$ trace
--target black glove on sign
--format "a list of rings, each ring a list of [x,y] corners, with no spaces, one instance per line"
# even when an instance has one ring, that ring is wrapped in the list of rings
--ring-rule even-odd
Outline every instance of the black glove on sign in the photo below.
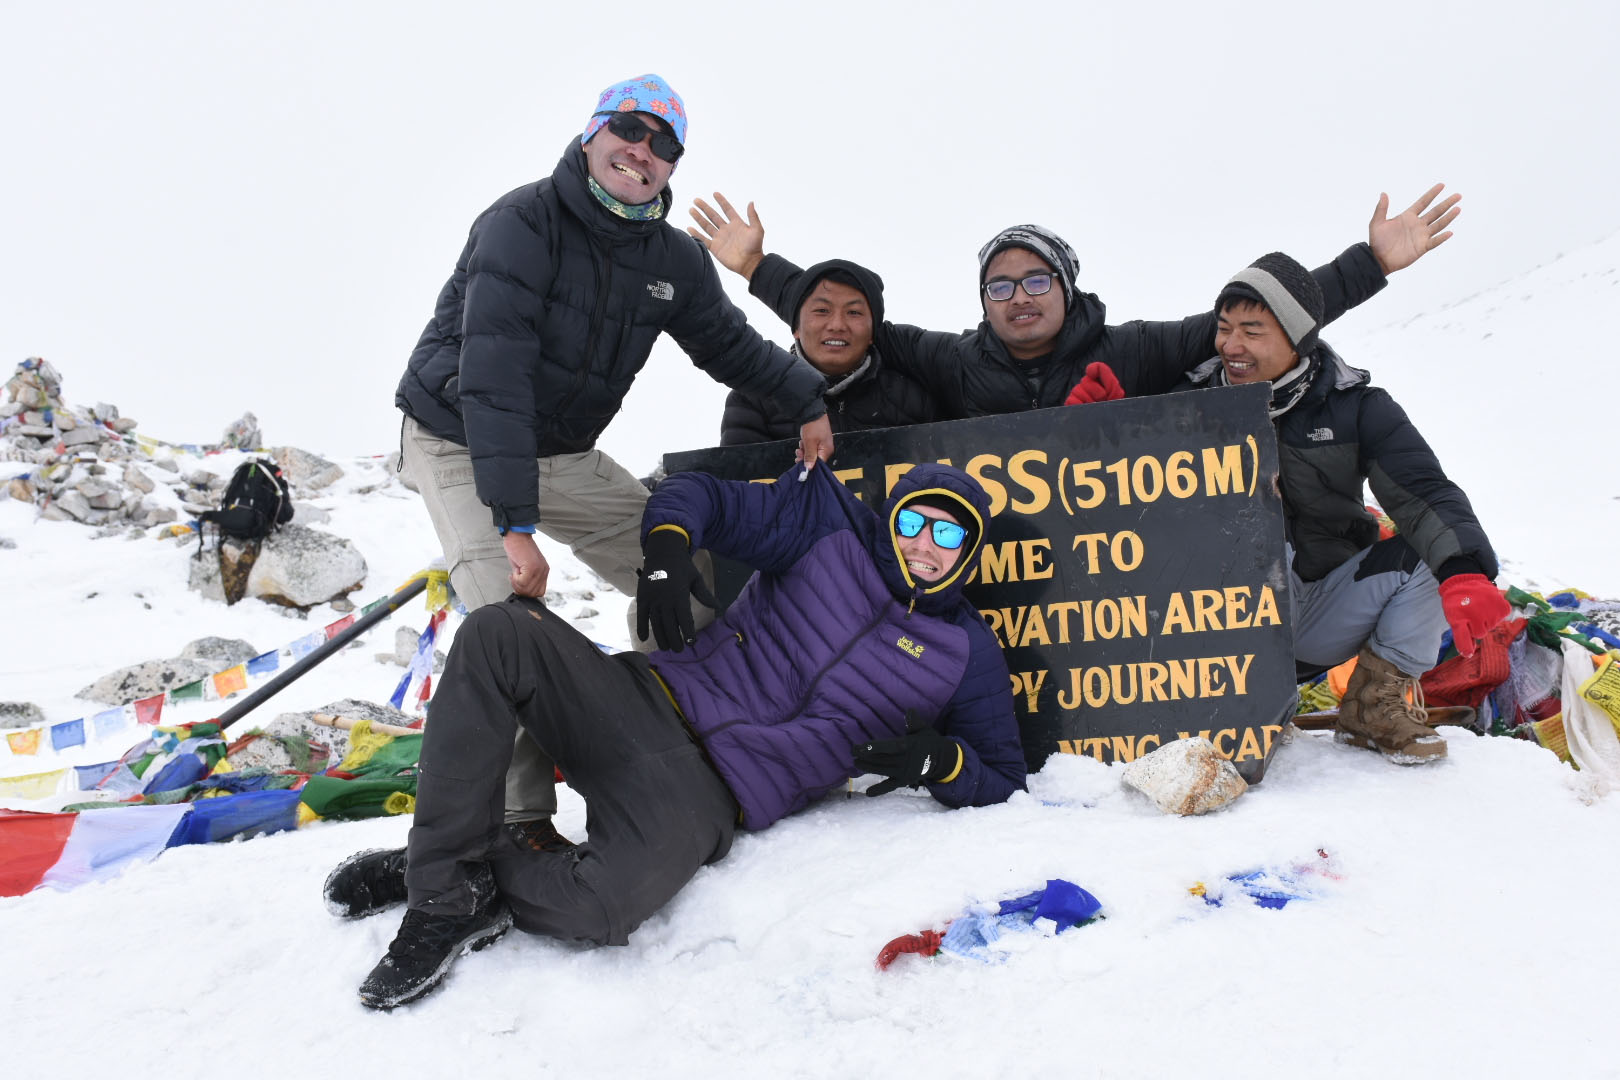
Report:
[[[926,727],[914,710],[907,710],[907,735],[897,738],[873,741],[855,746],[854,765],[864,772],[881,774],[890,778],[865,789],[868,796],[880,796],[903,786],[917,787],[953,776],[961,767],[963,751],[957,740],[940,734],[931,727]]]
[[[650,628],[658,648],[679,652],[696,639],[690,598],[694,597],[711,608],[718,608],[718,604],[693,562],[685,534],[673,529],[658,529],[649,534],[643,546],[645,567],[638,571],[637,602],[637,632],[641,641],[647,640]]]

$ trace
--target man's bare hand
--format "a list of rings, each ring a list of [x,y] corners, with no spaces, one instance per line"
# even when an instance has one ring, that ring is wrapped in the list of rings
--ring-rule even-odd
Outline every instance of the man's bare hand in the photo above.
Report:
[[[1431,208],[1431,204],[1444,188],[1444,183],[1433,186],[1401,214],[1393,218],[1388,217],[1389,199],[1387,193],[1382,192],[1369,226],[1369,244],[1386,276],[1411,265],[1426,253],[1442,244],[1453,235],[1447,228],[1460,212],[1460,194],[1453,194]]]
[[[834,449],[833,435],[826,413],[802,425],[800,443],[796,453],[797,460],[805,465],[805,471],[813,469],[818,462],[830,459]]]
[[[755,211],[754,203],[750,202],[746,219],[739,215],[723,194],[715,191],[714,196],[720,207],[719,211],[701,198],[696,198],[690,212],[698,227],[688,227],[687,232],[704,245],[723,266],[749,280],[763,258],[765,230]]]
[[[540,551],[533,534],[510,531],[503,537],[503,545],[511,567],[510,582],[513,592],[521,596],[539,598],[545,595],[549,574],[549,564]]]

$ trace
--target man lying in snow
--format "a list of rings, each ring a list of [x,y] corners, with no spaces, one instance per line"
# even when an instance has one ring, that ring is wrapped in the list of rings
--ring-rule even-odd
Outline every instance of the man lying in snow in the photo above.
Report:
[[[870,791],[921,786],[946,807],[998,804],[1023,787],[1026,773],[1003,654],[987,624],[961,593],[984,537],[990,502],[978,482],[954,467],[921,464],[901,477],[879,513],[854,498],[828,469],[792,470],[772,485],[725,482],[696,472],[672,475],[651,498],[641,527],[646,564],[638,597],[642,621],[655,629],[661,651],[607,655],[537,601],[518,597],[474,611],[457,634],[426,729],[414,822],[407,849],[353,855],[330,875],[324,893],[333,912],[356,918],[408,900],[405,919],[387,954],[359,987],[363,1004],[385,1010],[421,997],[439,984],[458,955],[492,942],[510,926],[566,940],[619,945],[706,865],[728,853],[736,827],[763,829],[866,770],[890,777]],[[519,724],[552,756],[587,805],[588,842],[571,849],[536,852],[501,829],[505,774]],[[694,636],[689,594],[707,595],[689,555],[700,546],[758,569],[724,616]]]
[[[1476,640],[1509,613],[1507,603],[1493,584],[1498,562],[1465,494],[1449,480],[1431,449],[1388,392],[1370,385],[1369,373],[1349,366],[1317,334],[1323,322],[1323,296],[1311,274],[1289,256],[1272,252],[1235,275],[1217,297],[1216,356],[1187,375],[1193,388],[1262,382],[1272,384],[1271,416],[1276,427],[1290,564],[1295,658],[1303,667],[1328,668],[1358,656],[1339,711],[1338,739],[1378,750],[1400,765],[1433,761],[1445,757],[1445,740],[1426,724],[1417,679],[1434,664],[1448,622],[1460,653],[1472,655]],[[1401,532],[1380,542],[1377,525],[1362,503],[1364,482]]]

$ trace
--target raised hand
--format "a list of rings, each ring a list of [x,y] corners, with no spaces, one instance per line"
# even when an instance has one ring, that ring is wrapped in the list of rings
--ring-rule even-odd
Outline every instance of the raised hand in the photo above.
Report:
[[[714,197],[721,209],[716,209],[701,198],[696,198],[690,212],[698,227],[688,227],[687,232],[704,245],[724,267],[750,280],[753,273],[763,258],[765,229],[750,201],[746,219],[736,211],[723,194],[715,192]]]
[[[1447,228],[1459,214],[1460,194],[1452,194],[1436,205],[1431,205],[1444,188],[1444,183],[1437,183],[1397,217],[1388,217],[1389,198],[1386,192],[1381,194],[1369,225],[1369,244],[1383,271],[1387,275],[1411,265],[1426,253],[1448,240],[1453,234]]]

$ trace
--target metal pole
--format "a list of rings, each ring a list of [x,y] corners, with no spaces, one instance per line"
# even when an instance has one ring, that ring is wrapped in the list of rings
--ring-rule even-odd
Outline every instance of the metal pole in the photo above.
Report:
[[[217,717],[216,722],[220,724],[222,735],[228,727],[374,625],[392,614],[406,602],[426,589],[426,576],[416,579],[401,588],[383,604],[358,618],[353,624],[300,659]]]

